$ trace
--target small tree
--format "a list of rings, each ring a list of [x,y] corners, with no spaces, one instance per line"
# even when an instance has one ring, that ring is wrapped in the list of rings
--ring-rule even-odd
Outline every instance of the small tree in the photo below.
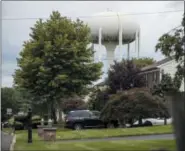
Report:
[[[144,88],[136,88],[126,91],[122,92],[112,95],[109,102],[107,103],[103,109],[101,114],[101,118],[104,120],[111,119],[117,119],[121,122],[119,123],[124,123],[129,121],[131,125],[137,118],[141,123],[142,119],[142,118],[155,117],[160,117],[169,116],[167,108],[164,103],[159,97],[154,96],[153,97],[149,89]]]
[[[115,62],[114,65],[113,64],[108,72],[108,77],[107,81],[106,81],[111,90],[115,93],[116,91],[120,90],[120,91],[124,90],[128,90],[132,88],[139,87],[143,87],[145,85],[145,81],[143,77],[137,73],[141,72],[140,71],[140,68],[136,65],[134,64],[133,60],[127,61],[128,60],[124,60],[121,62]]]
[[[88,101],[88,105],[90,110],[96,110],[101,111],[107,102],[109,98],[109,91],[108,89],[102,90],[98,89],[93,92],[92,93],[90,96],[90,100]]]
[[[7,112],[7,108],[11,108],[14,114],[18,112],[20,105],[17,100],[16,97],[16,93],[14,89],[13,88],[9,88],[5,87],[3,88],[1,88],[1,118],[2,116],[1,120],[3,121],[8,119]]]
[[[174,78],[174,79],[169,75],[171,74],[162,74],[162,78],[160,83],[157,86],[156,84],[152,90],[152,94],[155,95],[159,96],[160,98],[164,100],[164,102],[166,102],[165,95],[166,92],[171,91],[176,91],[176,92],[178,91],[180,86],[181,86],[181,80],[179,79]],[[167,124],[167,121],[165,116],[164,123]]]

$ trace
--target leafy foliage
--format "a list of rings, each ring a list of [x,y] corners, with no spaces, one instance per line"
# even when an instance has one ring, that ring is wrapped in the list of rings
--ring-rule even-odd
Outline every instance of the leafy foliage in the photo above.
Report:
[[[152,58],[145,57],[143,58],[133,58],[133,63],[135,64],[140,68],[150,65],[155,63],[155,60]]]
[[[12,109],[12,113],[14,114],[18,112],[19,110],[20,104],[17,102],[19,101],[17,93],[15,90],[16,89],[10,88],[4,87],[6,88],[1,88],[1,111],[2,121],[6,120],[8,118],[7,113],[7,108],[11,108]]]
[[[180,86],[181,86],[181,80],[179,79],[171,78],[170,74],[162,74],[162,78],[160,83],[157,85],[155,85],[152,91],[153,94],[156,95],[163,97],[165,96],[163,95],[167,92],[172,91],[178,91]]]
[[[86,46],[90,43],[90,29],[83,22],[78,19],[75,22],[65,17],[62,17],[59,12],[55,11],[50,15],[50,18],[45,22],[41,20],[37,21],[35,25],[31,29],[30,40],[24,42],[23,49],[20,54],[20,58],[17,60],[19,68],[15,71],[14,80],[15,85],[28,90],[32,94],[34,103],[35,102],[41,103],[45,102],[53,108],[56,101],[71,95],[76,94],[83,95],[86,91],[86,86],[90,84],[99,78],[101,74],[101,70],[102,64],[98,63],[93,63],[92,57],[93,51]]]
[[[110,101],[106,104],[101,113],[101,117],[103,120],[112,119],[117,119],[120,121],[132,121],[141,118],[156,117],[160,117],[169,116],[167,108],[166,108],[164,103],[159,97],[155,96],[152,95],[149,89],[145,88],[133,88],[133,89],[115,94],[110,97]]]
[[[88,105],[90,110],[96,110],[101,111],[105,105],[108,101],[110,92],[109,91],[108,89],[103,90],[97,89],[95,91],[91,93],[90,98],[89,102],[88,100]]]
[[[112,91],[116,92],[118,90],[126,90],[130,89],[134,87],[143,87],[145,84],[145,79],[137,73],[141,72],[140,71],[140,68],[136,65],[134,64],[133,60],[128,60],[130,61],[124,60],[121,62],[115,62],[114,65],[112,65],[110,70],[108,72],[108,76],[107,83]]]
[[[13,117],[11,117],[8,121],[10,126],[15,126],[16,129],[21,129],[26,128],[28,123],[27,119],[27,115],[17,115]],[[32,115],[32,128],[36,128],[38,124],[39,125],[40,125],[41,119],[42,118],[38,115],[34,115],[33,117]]]
[[[66,113],[72,110],[87,109],[86,103],[82,100],[83,99],[78,96],[74,96],[69,98],[68,98],[62,101],[61,107],[62,107],[64,113]]]
[[[156,46],[156,51],[161,51],[161,53],[167,57],[174,57],[177,62],[179,63],[177,67],[177,71],[175,75],[174,80],[178,81],[178,83],[181,83],[182,79],[185,78],[185,71],[184,60],[185,52],[183,46],[184,48],[185,41],[183,31],[184,25],[185,15],[184,15],[182,23],[183,28],[181,29],[176,29],[174,32],[174,34],[170,34],[168,33],[163,35],[159,38],[158,43]]]

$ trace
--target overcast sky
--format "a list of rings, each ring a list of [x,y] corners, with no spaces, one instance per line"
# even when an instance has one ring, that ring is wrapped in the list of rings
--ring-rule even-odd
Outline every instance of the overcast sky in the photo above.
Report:
[[[2,67],[2,86],[11,87],[13,82],[12,75],[17,66],[16,59],[21,51],[23,42],[29,38],[30,27],[32,27],[36,20],[35,18],[48,18],[50,14],[53,10],[58,10],[61,14],[72,18],[73,19],[80,16],[82,20],[84,16],[89,16],[103,11],[107,11],[107,9],[117,12],[126,13],[137,13],[171,11],[180,10],[184,10],[183,1],[152,1],[154,2],[146,1],[138,1],[136,2],[132,1],[128,2],[124,1],[90,1],[75,1],[77,2],[69,1],[53,1],[55,2],[47,1],[43,2],[35,1],[34,2],[28,1],[15,1],[17,2],[4,1],[2,4],[2,19],[15,18],[25,18],[21,20],[3,20],[2,29],[3,33],[2,34],[3,38],[2,45],[3,50],[2,55],[3,62]],[[124,16],[139,23],[141,30],[141,44],[140,57],[151,57],[158,61],[164,57],[159,53],[155,53],[155,46],[159,37],[166,32],[175,27],[181,24],[182,17],[183,11],[182,12],[168,13],[163,14],[147,15],[134,15]],[[134,51],[134,46],[131,46],[131,56],[135,56],[136,54]]]

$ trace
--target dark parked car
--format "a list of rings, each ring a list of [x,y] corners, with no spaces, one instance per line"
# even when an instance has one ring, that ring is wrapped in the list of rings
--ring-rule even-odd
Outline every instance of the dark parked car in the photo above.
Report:
[[[75,111],[70,111],[67,115],[65,119],[65,127],[68,128],[76,130],[79,130],[85,128],[117,128],[119,125],[117,120],[103,121],[100,118],[100,112],[98,111],[82,110],[77,110]]]

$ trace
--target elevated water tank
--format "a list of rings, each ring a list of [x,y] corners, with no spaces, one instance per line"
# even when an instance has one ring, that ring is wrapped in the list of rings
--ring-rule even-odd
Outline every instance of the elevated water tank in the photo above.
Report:
[[[106,47],[107,53],[108,66],[110,66],[112,63],[114,59],[114,51],[117,45],[119,44],[120,47],[125,44],[129,44],[137,39],[138,39],[138,44],[136,44],[138,47],[138,53],[139,51],[139,36],[140,28],[138,24],[130,20],[124,18],[124,14],[119,13],[110,11],[106,12],[102,12],[97,14],[92,15],[91,17],[87,18],[84,19],[84,22],[87,23],[91,30],[92,40],[93,38],[93,43],[95,43],[101,45],[103,44]],[[128,47],[128,55],[129,53],[129,45]]]
[[[124,14],[119,13],[115,12],[104,12],[96,14],[95,14],[88,18],[84,19],[84,20],[89,26],[90,27],[93,40],[94,43],[98,43],[99,38],[99,31],[101,27],[102,35],[102,43],[107,42],[119,42],[119,33],[122,29],[122,44],[127,44],[135,40],[136,39],[135,35],[140,28],[138,24],[130,20],[126,19],[124,19]]]

